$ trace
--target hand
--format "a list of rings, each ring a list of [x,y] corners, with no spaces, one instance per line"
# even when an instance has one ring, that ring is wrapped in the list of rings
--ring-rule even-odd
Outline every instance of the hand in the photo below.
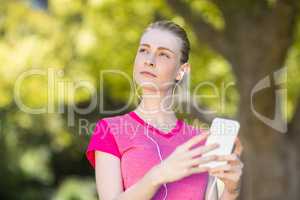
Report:
[[[190,139],[186,142],[177,147],[169,156],[158,165],[156,166],[157,174],[160,178],[160,183],[162,184],[178,180],[195,173],[199,173],[203,172],[208,171],[209,167],[201,167],[201,164],[207,163],[212,161],[216,161],[217,157],[216,155],[207,156],[202,158],[201,155],[215,149],[220,146],[217,144],[204,145],[191,149],[193,146],[204,140],[208,137],[209,133],[203,133],[203,134],[195,136]]]
[[[240,157],[242,153],[243,148],[241,143],[238,137],[235,141],[235,148],[233,154],[228,155],[218,156],[218,161],[225,161],[229,162],[225,165],[220,166],[213,168],[212,167],[209,171],[210,175],[214,176],[218,178],[223,182],[224,182],[225,187],[225,191],[231,194],[239,194],[242,173],[242,169],[244,165],[240,159]]]

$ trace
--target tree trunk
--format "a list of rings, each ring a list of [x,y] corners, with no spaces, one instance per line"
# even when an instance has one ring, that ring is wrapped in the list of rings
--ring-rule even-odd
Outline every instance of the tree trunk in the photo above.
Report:
[[[283,64],[286,58],[287,52],[292,42],[295,26],[296,14],[299,9],[298,1],[288,0],[277,0],[273,6],[267,6],[267,1],[259,0],[250,1],[212,0],[222,11],[226,26],[223,31],[217,31],[207,23],[185,3],[181,1],[168,0],[169,5],[192,26],[199,41],[205,42],[214,50],[230,62],[236,79],[236,85],[240,95],[239,109],[237,118],[241,124],[240,134],[244,148],[243,159],[245,164],[240,199],[247,200],[276,200],[289,199],[293,200],[300,199],[300,162],[299,156],[300,144],[300,137],[298,133],[300,129],[300,105],[298,108],[288,130],[284,130],[285,126],[282,113],[277,111],[280,107],[280,98],[285,94],[278,94],[287,90],[280,88],[286,79],[280,79],[280,74],[284,75]],[[264,86],[260,89],[255,90],[259,85]]]

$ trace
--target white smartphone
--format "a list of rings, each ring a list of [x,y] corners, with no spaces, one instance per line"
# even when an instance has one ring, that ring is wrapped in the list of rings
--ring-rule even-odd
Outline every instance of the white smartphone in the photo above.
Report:
[[[212,122],[210,129],[210,134],[206,141],[205,145],[216,143],[220,145],[218,148],[211,151],[203,155],[203,156],[214,155],[227,155],[231,154],[234,146],[234,142],[237,136],[239,131],[240,125],[238,121],[220,118],[215,118]],[[226,161],[212,161],[214,162],[204,163],[206,164],[201,164],[201,167],[205,166],[210,168],[215,167],[226,164]]]

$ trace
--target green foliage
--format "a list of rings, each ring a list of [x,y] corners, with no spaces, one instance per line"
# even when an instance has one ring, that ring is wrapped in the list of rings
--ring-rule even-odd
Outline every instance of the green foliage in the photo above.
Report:
[[[300,67],[299,69],[300,63],[300,23],[298,20],[297,27],[297,28],[295,32],[295,40],[291,48],[290,49],[286,60],[285,67],[287,67],[287,75],[286,80],[287,80],[286,84],[287,90],[287,118],[289,121],[292,117],[299,98],[299,90],[300,82],[299,78],[300,74]]]
[[[69,177],[60,185],[57,191],[51,199],[54,200],[82,200],[86,199],[93,200],[97,200],[95,190],[96,192],[96,190],[94,182],[94,179],[85,179],[81,177]]]

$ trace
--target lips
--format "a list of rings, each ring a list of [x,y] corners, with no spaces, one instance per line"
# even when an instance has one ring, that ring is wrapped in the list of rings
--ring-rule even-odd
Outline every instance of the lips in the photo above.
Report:
[[[146,71],[141,71],[143,72],[139,72],[142,74],[148,76],[146,75],[153,77],[158,77],[156,75],[150,72]]]

